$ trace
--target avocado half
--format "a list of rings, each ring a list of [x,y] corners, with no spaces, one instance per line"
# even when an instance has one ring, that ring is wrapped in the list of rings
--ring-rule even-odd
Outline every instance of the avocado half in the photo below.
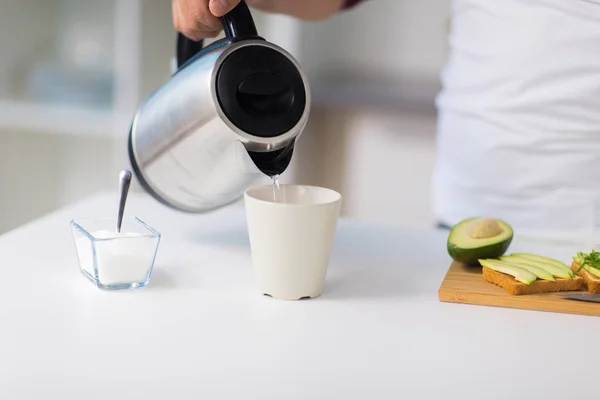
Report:
[[[477,217],[464,220],[453,226],[449,234],[447,242],[447,249],[449,254],[455,261],[467,264],[478,264],[478,259],[483,259],[496,258],[501,256],[508,250],[513,238],[513,230],[511,226],[502,220],[491,218],[483,218]]]

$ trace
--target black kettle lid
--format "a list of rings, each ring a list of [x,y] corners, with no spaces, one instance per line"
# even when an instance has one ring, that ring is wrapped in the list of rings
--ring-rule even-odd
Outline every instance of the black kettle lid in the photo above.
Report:
[[[216,93],[221,108],[226,117],[238,128],[248,134],[260,137],[273,137],[281,135],[293,129],[301,119],[305,111],[307,100],[306,88],[301,73],[293,61],[276,47],[264,41],[258,40],[242,45],[224,59],[217,73],[216,80]]]
[[[215,48],[225,46],[234,46],[221,63],[216,73],[215,91],[220,108],[232,124],[245,133],[258,137],[266,138],[279,136],[290,131],[301,121],[307,106],[307,89],[302,75],[293,58],[278,47],[259,37],[250,11],[245,0],[241,0],[238,6],[221,18],[226,37],[221,43],[217,42],[204,49],[202,41],[194,42],[179,34],[177,55],[180,70]]]

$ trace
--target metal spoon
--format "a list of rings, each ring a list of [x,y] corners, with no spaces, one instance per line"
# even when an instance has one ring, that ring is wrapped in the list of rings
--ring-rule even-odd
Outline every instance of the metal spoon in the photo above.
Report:
[[[119,186],[119,192],[120,194],[119,205],[117,223],[117,233],[120,233],[124,212],[126,202],[130,185],[132,174],[129,170],[125,170],[120,173]]]

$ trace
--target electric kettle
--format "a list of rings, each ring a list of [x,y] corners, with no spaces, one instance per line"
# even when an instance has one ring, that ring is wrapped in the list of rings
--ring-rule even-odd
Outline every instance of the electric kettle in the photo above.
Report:
[[[298,63],[288,52],[258,35],[250,10],[243,0],[236,8],[221,18],[224,28],[225,38],[203,48],[203,41],[195,42],[178,33],[177,54],[178,69],[165,84],[148,97],[137,110],[129,133],[128,148],[132,168],[142,187],[159,202],[174,209],[191,213],[201,213],[222,207],[240,199],[245,191],[266,175],[271,177],[283,173],[291,162],[295,144],[307,123],[311,102],[309,84]]]

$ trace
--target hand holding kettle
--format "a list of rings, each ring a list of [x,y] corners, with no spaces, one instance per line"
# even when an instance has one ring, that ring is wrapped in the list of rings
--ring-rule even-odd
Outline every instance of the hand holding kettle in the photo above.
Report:
[[[240,0],[172,0],[172,9],[173,21],[175,28],[189,38],[196,41],[206,38],[216,37],[222,29],[222,22],[218,19],[232,10],[240,3]]]
[[[175,28],[189,38],[197,41],[202,39],[216,37],[222,29],[222,25],[219,19],[232,10],[239,4],[241,0],[172,0],[173,21]],[[303,20],[314,21],[325,19],[337,13],[349,0],[246,0],[247,5],[266,12],[290,15]]]

